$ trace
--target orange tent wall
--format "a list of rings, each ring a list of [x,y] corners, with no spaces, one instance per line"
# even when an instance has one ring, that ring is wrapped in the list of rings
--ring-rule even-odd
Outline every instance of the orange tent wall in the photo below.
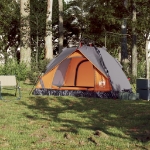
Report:
[[[76,68],[79,63],[84,60],[86,60],[86,58],[80,57],[74,57],[76,58],[72,58],[72,59],[67,70],[65,78],[64,86],[74,86],[74,81],[76,72]]]
[[[94,67],[95,69],[95,91],[111,91],[112,89],[111,84],[110,86],[110,81],[107,79],[109,78],[107,78],[99,71]]]
[[[41,81],[42,80],[44,84],[44,88],[51,88],[52,83],[53,79],[53,78],[58,67],[59,66],[56,67],[52,70],[41,77]],[[37,84],[36,88],[42,88],[40,82],[40,80]]]
[[[94,87],[94,71],[93,66],[89,61],[85,61],[87,62],[83,62],[82,65],[81,63],[78,69],[76,82],[76,86],[81,86],[90,87]]]

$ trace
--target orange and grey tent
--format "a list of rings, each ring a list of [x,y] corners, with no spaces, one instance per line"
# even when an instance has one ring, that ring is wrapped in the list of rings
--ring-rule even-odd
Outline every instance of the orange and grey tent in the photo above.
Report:
[[[43,76],[39,79],[33,92],[34,95],[48,95],[65,96],[69,95],[72,96],[91,97],[112,98],[114,94],[124,90],[131,90],[131,86],[118,61],[114,58],[107,52],[105,48],[98,48],[90,46],[84,45],[78,48],[74,47],[65,49],[55,58],[47,65],[47,69]]]

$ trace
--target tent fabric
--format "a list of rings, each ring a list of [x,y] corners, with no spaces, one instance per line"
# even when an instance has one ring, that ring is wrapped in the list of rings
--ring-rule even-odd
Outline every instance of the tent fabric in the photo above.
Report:
[[[106,67],[109,72],[110,77],[112,82],[112,85],[115,91],[121,91],[125,89],[130,89],[131,87],[131,86],[125,74],[122,69],[121,69],[119,65],[116,61],[115,58],[114,58],[106,51],[101,48],[98,50],[100,50],[104,63]]]
[[[53,83],[52,84],[57,86],[60,87],[63,85],[66,73],[68,66],[71,60],[72,59],[65,59],[59,66],[57,70],[56,71],[53,81]]]
[[[48,69],[55,60],[57,58],[53,58],[50,62],[51,63],[48,63],[47,67],[46,65],[46,70],[48,70]]]
[[[119,95],[118,91],[114,91],[102,92],[96,92],[84,90],[60,90],[44,89],[35,89],[33,93],[35,95],[47,95],[51,96],[49,95],[58,96],[71,96],[80,97],[84,97],[91,98],[89,97],[99,98],[103,98],[107,99],[114,98],[118,98],[118,93]]]
[[[115,58],[116,61],[121,68],[123,68],[123,67],[117,59]]]
[[[45,89],[43,81],[40,79],[40,81],[39,81],[43,89],[44,87]]]
[[[78,71],[77,66],[86,59],[82,57],[73,57],[75,58],[70,57],[72,58],[69,65],[68,70],[67,69],[64,85],[65,87],[69,86],[69,87],[73,86],[72,87],[76,85],[77,75],[78,77]]]
[[[75,79],[75,84],[73,85],[78,86],[79,86],[79,87],[84,85],[86,87],[94,87],[94,71],[93,66],[89,61],[85,60],[79,63],[80,65],[77,66],[76,74]],[[86,72],[86,77],[84,73]]]
[[[76,51],[77,48],[75,47],[71,48],[68,48],[68,50],[65,50],[61,53],[60,54],[57,58],[56,60],[56,58],[51,62],[46,66],[48,66],[46,72],[46,73],[50,71],[52,69],[57,65],[63,61],[64,59],[75,51]]]
[[[118,62],[107,52],[105,48],[97,48],[85,45],[78,48],[77,47],[67,48],[63,51],[47,65],[47,69],[45,73],[41,78],[37,84],[33,92],[34,95],[67,95],[87,97],[89,96],[93,97],[98,97],[103,98],[101,97],[111,98],[116,96],[118,92],[126,90],[131,92],[131,86],[127,78]]]
[[[79,50],[88,60],[92,62],[94,66],[106,76],[107,76],[105,73],[104,69],[100,63],[100,59],[99,56],[95,50],[95,48],[93,47],[85,46],[81,46],[83,47],[79,48]]]

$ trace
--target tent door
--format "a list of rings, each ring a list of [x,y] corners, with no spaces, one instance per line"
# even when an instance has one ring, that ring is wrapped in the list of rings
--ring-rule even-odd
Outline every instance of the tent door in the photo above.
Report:
[[[82,87],[80,86],[85,87],[94,87],[94,69],[92,64],[87,60],[84,60],[82,61],[77,65],[75,78],[74,82],[75,81],[74,85],[77,86]]]

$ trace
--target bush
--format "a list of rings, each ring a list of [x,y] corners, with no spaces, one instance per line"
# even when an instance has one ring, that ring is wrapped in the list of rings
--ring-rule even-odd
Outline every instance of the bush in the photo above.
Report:
[[[0,66],[0,75],[16,75],[17,80],[22,81],[24,81],[26,79],[28,72],[27,68],[25,63],[22,63],[18,64],[17,60],[12,59],[8,59],[8,61],[4,64]]]
[[[137,77],[140,78],[146,78],[146,61],[144,60],[139,62],[138,61],[137,74],[138,74]]]
[[[136,82],[137,77],[131,74],[130,77],[130,82],[131,84],[135,84]]]
[[[127,77],[130,77],[131,73],[131,65],[128,61],[128,63],[124,63],[122,64],[123,68],[122,68]]]
[[[31,83],[35,84],[43,72],[44,73],[46,70],[46,68],[47,64],[51,61],[48,59],[44,60],[40,60],[38,64],[34,61],[31,63],[31,71],[28,72],[28,77]]]
[[[136,77],[132,75],[131,63],[132,62],[123,64],[123,70],[128,78],[130,78],[130,82],[131,84],[135,84],[136,83],[136,79],[139,78],[146,78],[146,63],[144,59],[140,61],[138,61],[137,68],[137,77]]]

